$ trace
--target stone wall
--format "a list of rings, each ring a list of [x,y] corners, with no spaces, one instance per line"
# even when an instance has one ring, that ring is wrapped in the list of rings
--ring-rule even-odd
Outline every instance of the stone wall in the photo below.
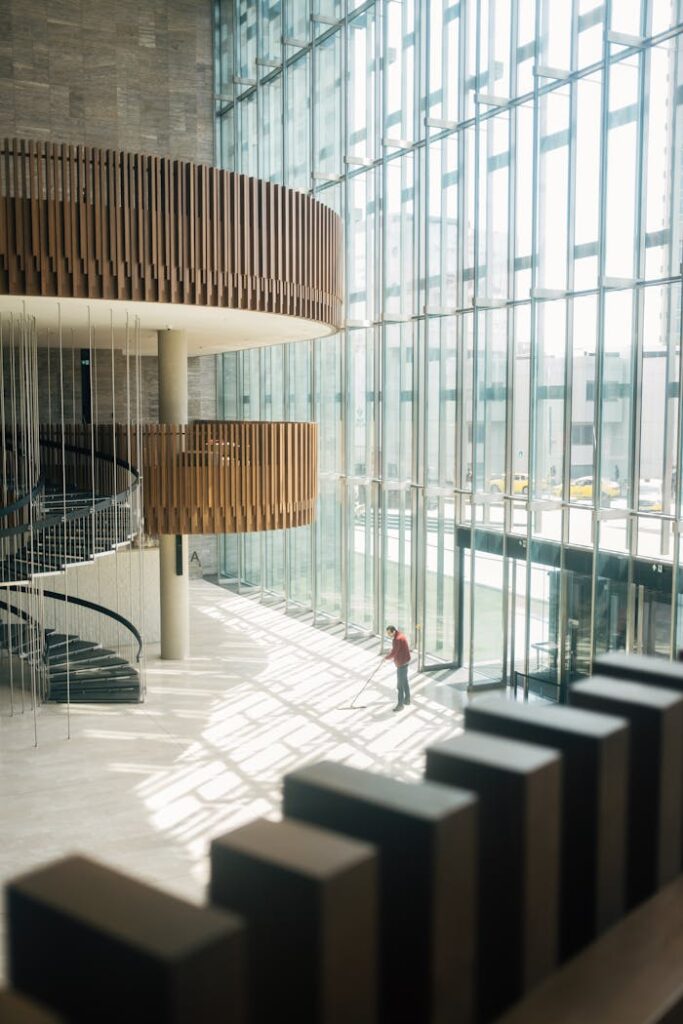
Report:
[[[61,418],[61,404],[63,399],[63,414],[66,422],[82,422],[80,349],[65,348],[60,359],[59,349],[39,348],[38,353],[38,373],[40,416],[41,422],[59,422]],[[93,352],[92,389],[93,419],[97,423],[125,422],[128,415],[128,379],[130,383],[131,418],[136,419],[137,364],[135,359],[131,357],[127,368],[125,355],[119,350],[109,351],[100,349]],[[188,419],[212,419],[217,417],[215,356],[196,356],[188,358]],[[158,365],[156,356],[145,356],[140,358],[140,422],[158,422]],[[112,390],[112,370],[115,385]]]
[[[207,163],[214,163],[212,12],[211,0],[4,0],[0,5],[0,135],[128,150]]]

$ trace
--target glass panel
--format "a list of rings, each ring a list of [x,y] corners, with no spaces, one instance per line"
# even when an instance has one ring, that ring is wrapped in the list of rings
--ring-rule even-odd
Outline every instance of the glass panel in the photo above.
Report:
[[[283,160],[282,150],[283,146],[283,136],[281,120],[282,100],[282,77],[279,76],[272,81],[264,85],[261,92],[262,114],[261,124],[262,138],[260,149],[261,161],[260,176],[265,179],[282,184]]]
[[[457,213],[458,205],[457,142],[453,139],[433,142],[428,148],[427,237],[427,305],[435,311],[444,308],[455,308],[457,304],[457,270],[459,237]]]
[[[375,54],[376,41],[375,37],[376,23],[374,8],[350,21],[348,40],[349,52],[347,76],[347,90],[348,134],[347,155],[356,158],[373,159],[377,153],[379,144],[376,115],[377,109],[377,64]]]
[[[287,155],[285,171],[285,184],[295,188],[309,189],[311,181],[310,150],[310,108],[309,63],[308,54],[304,54],[287,68],[286,87],[286,129]]]
[[[260,57],[273,61],[278,61],[282,59],[281,37],[282,33],[282,0],[260,0],[260,34],[259,53]],[[262,69],[263,73],[268,70]]]
[[[310,24],[310,14],[311,8],[309,0],[285,0],[285,36],[291,39],[304,42],[308,39]]]
[[[428,320],[428,359],[426,404],[427,410],[426,482],[444,486],[453,484],[455,479],[456,382],[456,318],[445,317]]]
[[[413,175],[415,158],[411,155],[393,159],[386,167],[385,227],[385,274],[384,307],[385,313],[404,316],[412,315],[415,299],[414,258],[414,220],[415,198]]]
[[[387,480],[405,481],[411,479],[414,434],[413,423],[414,383],[413,377],[415,366],[414,329],[412,324],[390,325],[385,328],[385,382],[383,394],[384,408],[384,475]]]
[[[375,332],[371,330],[355,330],[348,333],[348,351],[349,377],[347,394],[349,401],[347,418],[348,430],[347,448],[348,456],[347,473],[355,477],[365,477],[374,475],[375,469],[375,387],[374,382]]]
[[[415,58],[415,34],[414,0],[387,0],[385,5],[386,59],[385,86],[385,113],[384,129],[385,135],[393,140],[404,140],[413,141],[415,136],[414,111]]]
[[[340,484],[338,480],[322,477],[320,481],[320,493],[317,518],[315,523],[317,552],[317,611],[327,616],[337,618],[341,617],[341,557],[342,511]]]
[[[480,296],[491,298],[508,298],[508,235],[504,229],[508,221],[508,197],[510,156],[509,115],[506,111],[482,123],[479,134],[479,221],[478,284]]]
[[[607,276],[629,278],[634,277],[634,268],[637,162],[638,83],[641,57],[635,56],[612,66],[609,75],[609,111],[607,145],[606,246],[605,268]]]
[[[593,64],[601,60],[603,52],[604,13],[605,6],[603,0],[580,0],[579,4],[578,25],[578,67],[585,67]]]
[[[639,511],[637,547],[638,554],[646,557],[671,559],[673,551],[673,540],[670,523],[661,523],[662,514],[675,516],[676,446],[678,418],[678,385],[680,358],[678,343],[677,307],[680,296],[678,287],[651,288],[643,289],[642,366],[642,409],[640,423],[640,464],[637,498],[628,504]]]
[[[423,10],[428,10],[429,26],[429,45],[427,109],[427,117],[458,121],[459,45],[462,5],[458,0],[430,0],[429,5],[423,5]]]
[[[571,37],[572,4],[566,3],[557,4],[557,0],[540,0],[541,28],[540,44],[541,42],[540,62],[544,65],[554,68],[568,70],[571,66]]]
[[[470,551],[465,555],[465,600],[469,598],[471,630],[470,648],[465,653],[465,663],[469,668],[469,678],[473,684],[499,681],[503,676],[504,636],[504,603],[503,599],[504,561],[501,556],[484,550],[475,550],[473,560]],[[477,542],[486,545],[485,536],[476,532]]]
[[[317,174],[336,175],[341,172],[341,35],[337,32],[323,40],[315,51],[315,86],[314,99],[315,121],[315,154],[314,169]]]
[[[580,180],[575,191],[574,214],[574,227],[575,287],[579,289],[596,287],[598,276],[598,258],[601,128],[601,74],[578,81],[576,88],[577,117],[576,136],[576,165],[580,170]]]
[[[411,573],[412,551],[412,511],[409,492],[383,488],[380,525],[382,540],[382,582],[384,597],[384,620],[410,635],[410,624],[414,621],[412,611]],[[413,642],[413,637],[409,635],[409,641]]]
[[[374,320],[377,315],[377,282],[375,276],[377,265],[377,231],[376,172],[373,170],[357,174],[349,179],[347,189],[348,212],[347,223],[348,270],[347,294],[348,316],[350,320]]]
[[[451,662],[456,658],[456,619],[455,558],[454,503],[443,498],[428,498],[425,503],[426,535],[424,638],[425,654],[429,657]]]
[[[237,50],[238,56],[237,67],[238,78],[253,78],[255,71],[257,36],[256,30],[257,24],[257,5],[249,0],[237,0]],[[245,87],[240,85],[240,89]]]
[[[311,537],[312,527],[307,526],[292,529],[287,531],[286,540],[287,545],[288,589],[288,597],[290,602],[309,608],[312,604],[311,593],[312,568],[311,563]]]
[[[245,101],[238,106],[238,123],[237,130],[239,142],[238,151],[239,171],[250,176],[257,176],[258,170],[257,123],[257,101],[256,94],[252,93]]]
[[[681,181],[682,147],[674,142],[674,126],[671,115],[677,109],[676,118],[680,118],[681,91],[679,87],[681,55],[680,38],[650,49],[649,95],[645,149],[647,163],[646,196],[646,278],[662,278],[676,272],[676,265],[680,252],[680,197],[676,193],[676,183]]]
[[[375,571],[375,547],[376,525],[372,497],[373,489],[371,485],[353,484],[349,490],[349,524],[348,589],[348,620],[352,624],[371,631],[374,625]]]
[[[269,531],[264,534],[264,588],[270,592],[284,597],[285,587],[284,558],[284,531]]]
[[[543,288],[564,290],[567,286],[567,242],[568,214],[567,210],[569,159],[569,89],[561,88],[540,99],[540,140],[539,169],[540,183],[538,236],[539,240],[539,258],[538,285]]]

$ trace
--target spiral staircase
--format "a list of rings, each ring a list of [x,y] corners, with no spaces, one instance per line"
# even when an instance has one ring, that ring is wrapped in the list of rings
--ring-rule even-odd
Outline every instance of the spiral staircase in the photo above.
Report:
[[[129,545],[140,530],[140,475],[137,469],[115,454],[115,427],[89,430],[90,444],[83,443],[88,433],[81,431],[80,443],[68,443],[50,427],[40,429],[41,477],[31,491],[0,510],[0,646],[22,677],[26,666],[35,685],[35,696],[41,701],[103,703],[140,702],[143,692],[140,665],[143,638],[135,625],[116,610],[64,590],[45,589],[45,581],[52,577],[63,577],[69,567],[79,566]],[[116,644],[105,646],[101,639],[105,634],[116,639]],[[16,457],[22,458],[22,440],[16,444]],[[74,621],[87,632],[72,632]],[[89,492],[84,486],[89,476],[91,486]]]

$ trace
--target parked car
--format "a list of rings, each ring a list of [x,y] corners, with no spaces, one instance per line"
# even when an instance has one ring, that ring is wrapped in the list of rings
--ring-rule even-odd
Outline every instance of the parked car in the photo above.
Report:
[[[570,482],[570,499],[589,501],[593,499],[593,475],[588,475],[579,477]],[[601,494],[603,498],[611,498],[618,497],[621,491],[619,483],[611,480],[603,479],[601,482]],[[554,492],[557,496],[562,494],[562,485],[559,485],[554,488]]]
[[[516,473],[513,475],[512,490],[512,494],[528,494],[528,473]],[[491,493],[501,493],[505,491],[506,485],[506,480],[504,475],[491,478],[489,482],[489,489]]]
[[[640,479],[638,507],[640,511],[655,512],[662,512],[662,481],[658,479]]]

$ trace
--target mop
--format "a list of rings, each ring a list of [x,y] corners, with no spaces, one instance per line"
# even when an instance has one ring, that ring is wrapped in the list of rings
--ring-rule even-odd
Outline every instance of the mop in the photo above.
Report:
[[[353,710],[366,708],[369,705],[356,705],[356,702],[374,677],[379,669],[384,663],[385,659],[383,657],[379,662],[379,663],[372,672],[356,695],[353,699],[350,705],[342,706],[338,707],[337,710]]]

